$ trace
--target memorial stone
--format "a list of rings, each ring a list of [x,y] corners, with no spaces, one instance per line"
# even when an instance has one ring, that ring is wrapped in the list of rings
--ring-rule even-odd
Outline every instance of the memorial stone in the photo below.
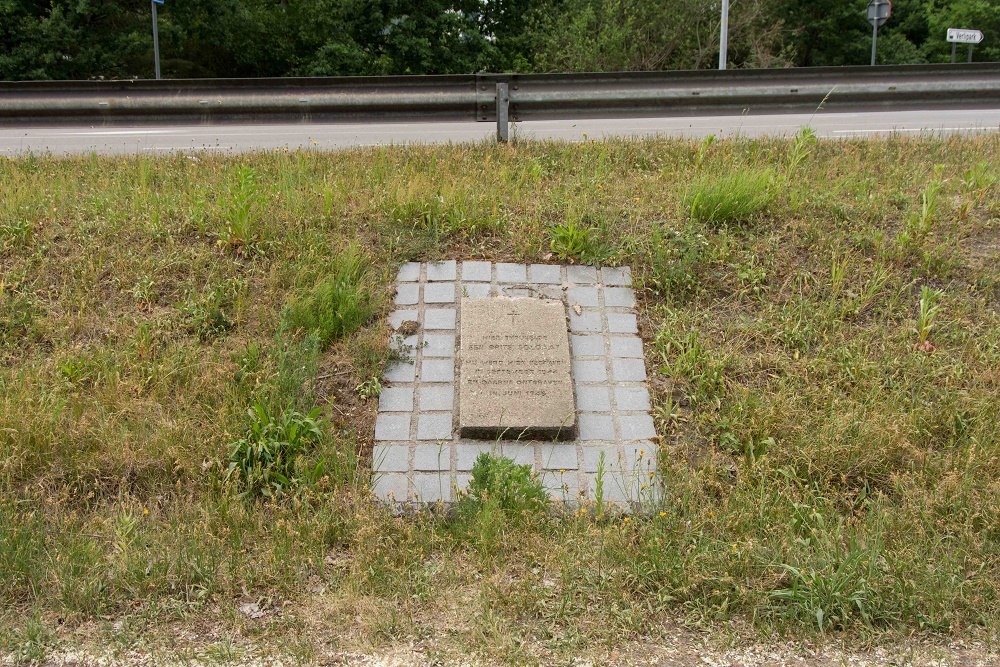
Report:
[[[532,298],[462,299],[459,386],[459,425],[461,437],[481,439],[531,439],[570,440],[576,437],[577,427],[570,367],[570,353],[565,308],[561,302]]]

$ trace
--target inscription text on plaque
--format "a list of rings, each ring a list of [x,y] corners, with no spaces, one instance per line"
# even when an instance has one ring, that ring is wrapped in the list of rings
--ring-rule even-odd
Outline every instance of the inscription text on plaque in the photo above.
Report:
[[[530,298],[500,298],[462,300],[461,313],[459,420],[461,437],[487,439],[573,439],[577,434],[565,309],[561,302]]]

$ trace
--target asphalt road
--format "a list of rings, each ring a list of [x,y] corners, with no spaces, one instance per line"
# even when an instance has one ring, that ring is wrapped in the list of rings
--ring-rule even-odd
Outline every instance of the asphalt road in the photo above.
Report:
[[[357,146],[473,142],[493,138],[496,123],[453,122],[423,122],[419,123],[343,124],[223,124],[212,125],[0,127],[0,154],[13,155],[31,153],[73,154],[88,153],[114,154],[205,151],[242,152],[282,148],[327,150]],[[586,119],[523,122],[513,128],[516,137],[581,141],[591,138],[663,135],[698,139],[707,135],[756,137],[794,135],[802,126],[810,126],[822,137],[854,137],[1000,131],[1000,109],[968,110],[892,111],[867,112],[609,119]]]

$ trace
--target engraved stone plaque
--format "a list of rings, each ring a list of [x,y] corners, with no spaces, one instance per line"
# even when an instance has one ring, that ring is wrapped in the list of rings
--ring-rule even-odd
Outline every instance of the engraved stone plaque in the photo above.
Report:
[[[459,421],[461,437],[484,439],[574,439],[577,430],[565,309],[561,302],[529,298],[462,299],[461,311]]]

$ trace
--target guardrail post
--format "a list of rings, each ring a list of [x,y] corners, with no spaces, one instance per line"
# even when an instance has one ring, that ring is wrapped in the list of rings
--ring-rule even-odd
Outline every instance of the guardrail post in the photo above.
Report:
[[[505,143],[509,141],[509,90],[508,83],[497,82],[496,87],[496,97],[497,139],[498,143]]]

